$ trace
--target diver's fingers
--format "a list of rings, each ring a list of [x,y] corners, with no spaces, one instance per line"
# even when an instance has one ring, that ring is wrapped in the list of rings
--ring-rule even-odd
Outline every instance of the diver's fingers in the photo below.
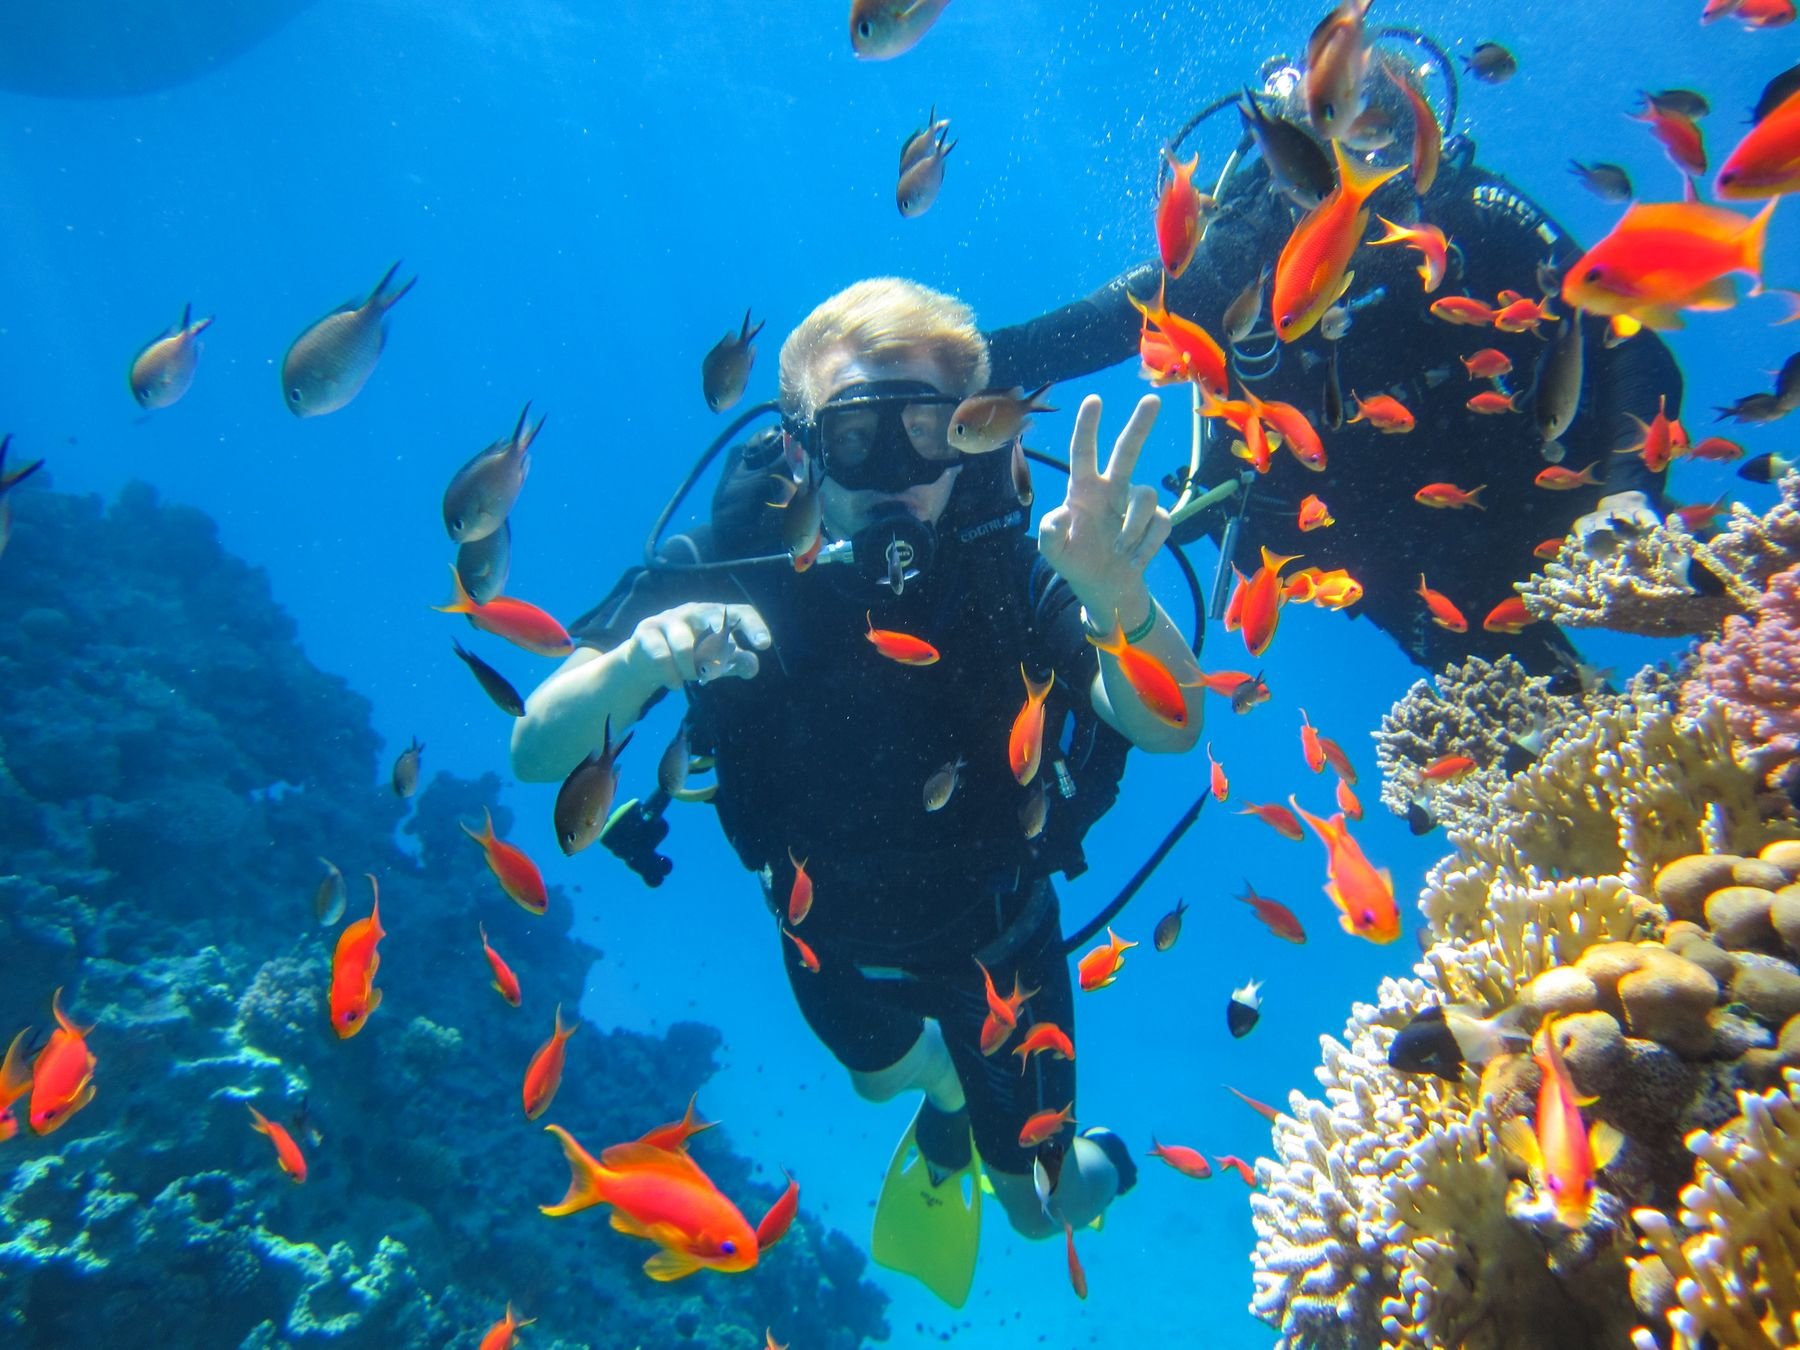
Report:
[[[634,631],[633,639],[642,669],[646,669],[663,686],[672,690],[680,690],[691,675],[684,675],[672,651],[668,635],[671,626],[668,615],[656,615],[642,621]],[[685,622],[677,621],[672,626],[686,630]]]
[[[693,627],[694,617],[683,615],[673,621],[661,626],[661,631],[669,650],[670,661],[684,683],[699,678],[695,651],[697,638]]]
[[[733,605],[725,607],[726,613],[724,620],[735,637],[755,648],[767,648],[772,640],[768,627],[757,609],[749,605]],[[752,658],[752,674],[754,674],[754,659]]]
[[[1112,546],[1116,555],[1131,555],[1138,549],[1146,532],[1152,524],[1158,511],[1156,490],[1148,485],[1137,485],[1130,488],[1122,523]]]
[[[1088,395],[1082,402],[1077,412],[1069,451],[1069,476],[1072,493],[1076,485],[1098,477],[1097,443],[1102,404],[1098,395]]]
[[[1155,505],[1153,500],[1145,529],[1135,545],[1130,548],[1127,554],[1128,561],[1135,567],[1145,567],[1167,540],[1171,532],[1171,520],[1167,511]]]
[[[760,672],[760,662],[758,656],[752,651],[739,647],[720,669],[719,675],[747,679],[753,678]]]
[[[1104,475],[1105,480],[1116,488],[1130,482],[1142,449],[1158,416],[1161,404],[1158,395],[1148,394],[1140,399],[1116,441]]]

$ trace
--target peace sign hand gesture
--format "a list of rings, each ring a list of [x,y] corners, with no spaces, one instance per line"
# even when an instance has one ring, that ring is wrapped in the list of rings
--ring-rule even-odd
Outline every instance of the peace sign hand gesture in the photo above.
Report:
[[[1117,439],[1104,473],[1098,469],[1097,441],[1102,401],[1090,394],[1079,407],[1071,442],[1066,502],[1048,512],[1039,523],[1039,553],[1070,586],[1097,624],[1108,626],[1117,610],[1132,609],[1121,621],[1130,626],[1145,610],[1143,572],[1169,535],[1172,523],[1151,485],[1133,485],[1131,476],[1161,406],[1155,395],[1143,396]]]

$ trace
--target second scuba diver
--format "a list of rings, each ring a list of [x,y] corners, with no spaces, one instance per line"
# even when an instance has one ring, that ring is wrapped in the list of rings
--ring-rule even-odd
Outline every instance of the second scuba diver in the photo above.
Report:
[[[668,539],[655,566],[635,570],[573,630],[583,647],[529,697],[513,738],[513,765],[522,780],[555,781],[667,691],[686,691],[691,749],[714,759],[720,823],[745,866],[760,876],[795,997],[809,1025],[872,1101],[919,1089],[926,1098],[892,1163],[877,1212],[873,1254],[960,1305],[972,1281],[982,1193],[978,1163],[1016,1230],[1037,1238],[1091,1222],[1135,1180],[1135,1163],[1116,1134],[1076,1126],[1075,1064],[1054,1051],[1016,1055],[1025,1036],[1048,1023],[1075,1036],[1074,997],[1051,873],[1082,871],[1081,835],[1112,804],[1127,748],[1186,752],[1200,732],[1198,671],[1184,638],[1151,597],[1143,572],[1170,530],[1153,488],[1130,480],[1159,405],[1148,397],[1134,410],[1106,464],[1096,462],[1100,400],[1087,398],[1074,421],[1068,494],[1031,536],[1007,451],[965,455],[951,440],[953,410],[990,383],[988,348],[966,305],[908,281],[865,280],[823,303],[786,340],[780,356],[782,430],[735,449],[708,527]],[[1188,683],[1186,712],[1173,722],[1148,710],[1113,657],[1091,643],[1118,633]],[[798,572],[782,551],[782,525],[816,503],[827,543],[850,542],[856,566],[822,562]],[[997,1045],[983,1034],[996,1000],[1013,1009],[1017,1029]],[[812,888],[803,921],[794,918],[800,885]],[[782,506],[768,503],[798,482],[802,491]],[[916,641],[942,654],[922,665]]]

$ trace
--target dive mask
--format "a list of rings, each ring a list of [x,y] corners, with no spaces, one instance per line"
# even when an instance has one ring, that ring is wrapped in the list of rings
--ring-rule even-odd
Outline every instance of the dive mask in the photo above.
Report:
[[[932,483],[962,458],[948,437],[952,414],[962,399],[942,393],[926,382],[907,380],[886,380],[851,385],[820,408],[812,422],[789,426],[810,457],[817,459],[823,474],[845,489],[898,493],[917,485]]]

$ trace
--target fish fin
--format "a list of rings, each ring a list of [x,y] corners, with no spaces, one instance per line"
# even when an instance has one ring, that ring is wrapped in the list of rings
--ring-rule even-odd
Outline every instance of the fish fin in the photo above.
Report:
[[[97,1093],[97,1086],[91,1080],[83,1088],[77,1096],[70,1109],[71,1114],[84,1108],[93,1101]]]
[[[372,987],[364,1018],[378,1009],[381,1004],[383,996],[382,991]],[[372,958],[371,967],[371,979],[374,973],[374,961],[379,958]]]
[[[603,1151],[601,1159],[606,1168],[613,1171],[655,1171],[674,1175],[687,1180],[706,1182],[704,1174],[685,1152],[674,1151],[636,1141],[631,1141],[611,1146]]]
[[[1390,179],[1408,171],[1411,166],[1404,164],[1387,168],[1369,168],[1347,156],[1340,141],[1333,140],[1332,147],[1339,173],[1339,183],[1344,194],[1357,203],[1367,200],[1382,185]]]
[[[416,276],[410,279],[396,291],[389,292],[387,288],[400,268],[402,262],[398,259],[377,284],[365,303],[365,307],[371,307],[382,313],[390,309],[413,288],[417,280]]]
[[[1535,1133],[1524,1117],[1514,1116],[1505,1121],[1500,1132],[1501,1143],[1506,1152],[1525,1164],[1535,1175],[1541,1173],[1543,1160]]]
[[[540,1206],[541,1212],[553,1217],[560,1217],[607,1201],[605,1186],[610,1174],[604,1165],[592,1157],[573,1136],[559,1125],[545,1126],[546,1131],[555,1135],[562,1147],[571,1170],[570,1186],[563,1199],[554,1206]]]
[[[699,1263],[684,1253],[665,1248],[644,1262],[643,1270],[652,1279],[659,1282],[670,1282],[681,1279],[693,1274],[701,1268]]]
[[[1625,1142],[1625,1135],[1615,1126],[1602,1121],[1594,1124],[1590,1131],[1590,1149],[1595,1170],[1603,1169],[1616,1159]]]
[[[625,1235],[646,1240],[655,1240],[651,1227],[615,1207],[611,1213],[609,1222],[612,1228]]]

